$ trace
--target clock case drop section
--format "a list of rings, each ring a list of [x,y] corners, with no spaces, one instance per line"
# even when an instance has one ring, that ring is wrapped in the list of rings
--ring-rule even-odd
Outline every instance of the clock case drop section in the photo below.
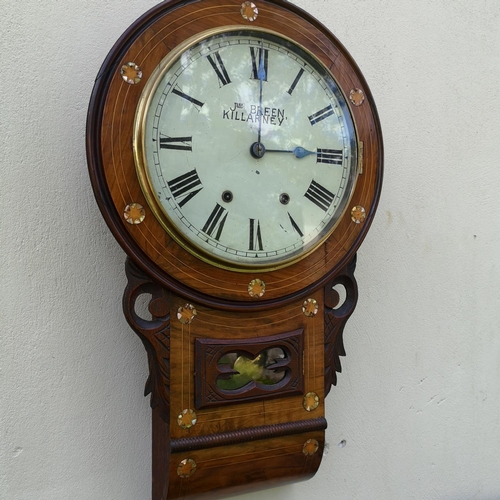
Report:
[[[214,498],[312,476],[319,466],[324,444],[324,400],[341,369],[339,356],[343,356],[342,331],[357,302],[357,288],[354,276],[356,253],[374,217],[382,182],[382,135],[373,99],[363,76],[346,50],[324,26],[299,8],[283,0],[255,1],[259,14],[252,23],[241,18],[241,0],[172,1],[160,3],[135,22],[115,44],[98,75],[90,103],[87,125],[87,156],[92,184],[99,207],[113,234],[128,255],[126,266],[128,282],[123,298],[124,315],[147,349],[150,373],[145,390],[151,397],[153,432],[153,500],[181,498]],[[189,37],[207,30],[238,25],[272,30],[304,47],[330,68],[345,97],[354,89],[361,89],[366,100],[359,106],[347,101],[355,124],[358,144],[363,143],[363,164],[351,201],[331,236],[303,259],[285,267],[261,270],[243,269],[238,271],[217,267],[197,258],[171,238],[150,210],[138,181],[131,144],[134,120],[143,85],[125,83],[119,69],[132,61],[141,68],[143,84],[166,54]],[[299,331],[304,347],[301,394],[278,394],[271,398],[244,400],[197,410],[197,422],[189,428],[183,428],[176,422],[181,411],[195,409],[196,381],[206,360],[195,358],[195,342],[202,339],[226,341],[228,348],[238,353],[243,341],[249,359],[262,349],[271,348],[278,337]],[[123,217],[124,208],[134,202],[144,207],[146,216],[140,224],[129,224]],[[192,303],[198,312],[192,324],[181,324],[176,318],[178,308]],[[259,298],[249,296],[248,283],[257,278],[266,284],[265,294]],[[144,295],[150,296],[148,307],[151,318],[146,321],[136,313],[137,300]],[[309,318],[302,313],[303,302],[310,298],[318,302],[317,314]],[[310,412],[303,407],[305,394],[317,394],[319,405]],[[363,207],[367,217],[359,224],[351,220],[351,206]],[[346,295],[339,299],[338,289]]]
[[[153,412],[153,500],[181,498],[214,498],[312,477],[320,465],[325,439],[324,399],[337,379],[337,373],[341,371],[340,357],[345,355],[342,337],[344,326],[354,310],[357,299],[357,286],[354,278],[355,262],[355,258],[314,297],[325,300],[311,319],[295,312],[302,309],[303,301],[265,312],[243,313],[216,310],[197,305],[197,318],[186,328],[175,319],[178,308],[184,305],[185,299],[163,288],[142,272],[128,258],[126,266],[128,284],[123,297],[124,312],[128,322],[141,339],[147,351],[150,373],[144,394],[149,395]],[[248,393],[246,388],[239,393],[219,394],[216,400],[206,383],[215,367],[209,367],[210,356],[195,356],[197,342],[225,344],[226,350],[252,354],[284,345],[272,336],[300,325],[304,330],[277,336],[288,337],[292,334],[301,337],[303,364],[298,375],[304,388],[296,392],[277,389],[273,394]],[[187,400],[196,406],[197,422],[190,430],[182,430],[177,423],[179,412],[187,409]],[[186,457],[195,460],[198,469],[188,483],[177,475],[176,468]],[[136,312],[136,302],[144,293],[151,296],[149,307],[152,317],[150,322],[140,318]],[[317,394],[319,406],[308,413],[304,408],[306,394]],[[313,455],[304,455],[304,446],[310,439],[318,443],[318,448]],[[336,290],[340,286],[346,293],[341,301]],[[168,497],[163,497],[161,491],[169,485]],[[292,361],[299,358],[292,353]]]

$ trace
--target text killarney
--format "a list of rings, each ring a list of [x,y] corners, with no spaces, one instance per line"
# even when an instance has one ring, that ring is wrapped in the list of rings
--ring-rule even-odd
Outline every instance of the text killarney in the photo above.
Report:
[[[222,111],[222,119],[257,123],[262,116],[262,123],[279,126],[281,126],[286,119],[285,110],[283,109],[271,107],[261,107],[257,105],[250,105],[250,112],[247,111],[244,104],[235,102],[233,107]]]

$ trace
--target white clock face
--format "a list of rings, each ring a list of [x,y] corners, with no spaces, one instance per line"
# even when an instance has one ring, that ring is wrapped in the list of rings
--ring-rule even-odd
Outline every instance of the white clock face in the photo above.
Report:
[[[266,31],[239,29],[208,35],[162,63],[146,86],[136,122],[135,139],[139,175],[143,189],[152,202],[156,215],[174,238],[198,257],[224,267],[262,269],[282,266],[304,256],[326,238],[345,209],[355,183],[357,164],[357,145],[355,131],[345,99],[329,72],[314,58],[292,42]]]

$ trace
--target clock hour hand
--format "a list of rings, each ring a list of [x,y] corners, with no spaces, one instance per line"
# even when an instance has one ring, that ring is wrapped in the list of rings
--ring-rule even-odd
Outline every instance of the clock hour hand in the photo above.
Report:
[[[266,149],[267,154],[268,153],[290,153],[294,155],[295,157],[300,159],[310,155],[317,155],[317,152],[311,151],[299,146],[300,147],[297,147],[292,150],[282,150]]]

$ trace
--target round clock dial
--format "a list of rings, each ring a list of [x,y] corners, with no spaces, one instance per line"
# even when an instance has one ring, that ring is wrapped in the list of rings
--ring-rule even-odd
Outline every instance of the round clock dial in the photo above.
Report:
[[[357,171],[357,140],[352,118],[343,95],[329,71],[305,49],[270,30],[227,28],[223,30],[211,30],[189,40],[167,56],[152,75],[143,92],[135,123],[134,138],[136,164],[142,189],[158,220],[176,241],[201,259],[219,266],[238,269],[251,268],[276,268],[295,262],[305,256],[327,238],[346,208],[354,187]]]
[[[230,310],[264,310],[302,298],[318,289],[346,266],[362,242],[373,220],[381,188],[383,153],[382,136],[373,97],[358,67],[336,37],[300,8],[285,0],[234,1],[206,0],[164,0],[130,26],[109,53],[96,80],[89,108],[87,127],[87,151],[90,175],[98,204],[112,232],[134,263],[161,285],[199,304]],[[262,292],[249,291],[253,282],[262,282]]]

